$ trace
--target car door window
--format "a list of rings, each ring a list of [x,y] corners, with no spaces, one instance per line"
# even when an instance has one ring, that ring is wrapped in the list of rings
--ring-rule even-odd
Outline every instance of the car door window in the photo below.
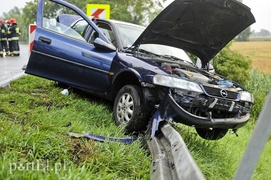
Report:
[[[71,28],[74,30],[83,37],[85,36],[86,31],[88,24],[85,20],[81,19],[77,21],[72,26]]]
[[[68,7],[58,5],[47,0],[44,6],[43,16],[42,21],[43,19],[42,28],[44,28],[50,30],[68,37],[83,41],[86,41],[84,36],[86,30],[88,26],[88,23],[83,19],[77,13],[71,9],[67,8]]]

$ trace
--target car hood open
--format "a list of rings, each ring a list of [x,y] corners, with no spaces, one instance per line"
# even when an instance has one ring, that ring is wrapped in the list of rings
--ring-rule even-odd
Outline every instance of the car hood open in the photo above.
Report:
[[[176,47],[192,53],[200,58],[203,66],[207,64],[225,45],[246,28],[256,21],[249,8],[243,4],[235,0],[175,0],[160,13],[150,24],[135,42],[134,44],[135,48],[141,44],[161,44]]]

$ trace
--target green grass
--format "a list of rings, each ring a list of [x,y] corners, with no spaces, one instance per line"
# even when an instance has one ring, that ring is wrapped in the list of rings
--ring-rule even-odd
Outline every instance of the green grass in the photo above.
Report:
[[[60,93],[63,89],[57,86],[51,81],[40,78],[27,75],[11,83],[11,89],[0,89],[0,148],[1,152],[0,161],[0,179],[121,179],[149,179],[151,158],[148,154],[147,150],[143,149],[139,141],[127,145],[114,142],[105,142],[103,143],[83,138],[72,138],[67,135],[68,131],[77,133],[86,132],[113,137],[125,137],[123,129],[114,124],[112,116],[112,104],[94,97],[85,94],[81,92],[70,89],[70,93],[67,97]],[[241,159],[252,132],[255,121],[252,121],[238,131],[239,137],[233,134],[227,134],[223,139],[216,141],[207,141],[202,139],[198,136],[193,128],[178,124],[178,130],[182,136],[196,162],[207,179],[213,180],[228,179],[232,179]],[[255,171],[252,179],[259,180],[266,180],[270,179],[271,150],[270,137]],[[270,82],[266,77],[254,72],[252,80],[266,83],[263,87],[267,88],[271,87]],[[254,82],[249,87],[252,91],[257,93],[259,88]]]
[[[78,139],[72,138],[67,135],[68,132],[89,132],[101,135],[115,137],[124,137],[124,133],[123,129],[116,127],[112,119],[111,105],[107,102],[79,93],[71,92],[68,96],[64,96],[60,93],[62,89],[55,86],[54,82],[31,76],[26,76],[11,83],[11,90],[0,89],[0,147],[1,151],[0,166],[0,179],[56,179],[56,178],[69,179],[148,179],[149,175],[150,158],[142,147],[139,141],[128,145],[121,144],[116,142],[106,142],[102,143],[82,138]],[[69,122],[70,126],[66,127]]]
[[[253,125],[254,124],[250,123],[243,127],[239,129],[237,133],[238,137],[234,134],[229,133],[223,138],[217,141],[207,141],[203,140],[196,134],[195,130],[190,127],[182,127],[179,131],[198,166],[199,166],[204,175],[206,179],[213,180],[229,180],[233,179],[235,173],[238,167],[245,150],[248,143],[253,130]],[[270,180],[270,176],[271,170],[270,171],[271,157],[271,145],[269,140],[265,147],[258,164],[256,170],[253,175],[252,179],[257,180]]]

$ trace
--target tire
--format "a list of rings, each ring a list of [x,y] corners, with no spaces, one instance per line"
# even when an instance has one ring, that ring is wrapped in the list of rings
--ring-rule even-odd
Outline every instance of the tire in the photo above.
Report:
[[[125,126],[125,130],[127,134],[133,133],[137,133],[146,129],[149,119],[147,119],[144,112],[143,113],[144,102],[142,90],[137,86],[133,85],[126,85],[120,89],[114,101],[113,110],[113,114],[116,125]]]
[[[228,131],[228,129],[212,128],[214,129],[204,128],[196,128],[196,130],[199,136],[203,138],[203,139],[210,140],[216,140],[220,139],[224,137]]]

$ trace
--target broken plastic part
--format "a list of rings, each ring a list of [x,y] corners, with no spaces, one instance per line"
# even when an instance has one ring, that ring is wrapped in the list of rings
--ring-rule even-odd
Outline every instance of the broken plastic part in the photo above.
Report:
[[[108,137],[97,135],[90,133],[85,132],[82,134],[69,132],[68,135],[71,137],[79,138],[84,137],[98,141],[103,142],[109,141],[114,142],[118,142],[126,144],[129,144],[137,140],[137,138],[132,137],[122,138]]]

